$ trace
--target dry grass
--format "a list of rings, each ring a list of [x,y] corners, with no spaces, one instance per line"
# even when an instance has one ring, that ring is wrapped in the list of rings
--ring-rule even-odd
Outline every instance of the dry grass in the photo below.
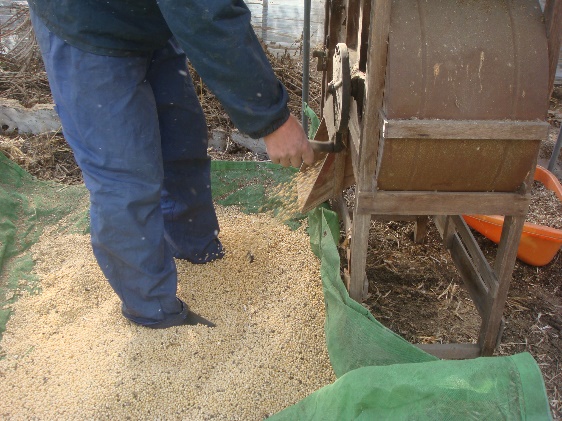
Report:
[[[40,54],[32,28],[27,7],[19,6],[12,6],[13,16],[0,27],[0,32],[3,41],[0,53],[0,96],[4,98],[17,99],[24,107],[30,107],[39,103],[51,103],[51,97],[48,82]],[[8,51],[6,44],[11,44]]]
[[[24,7],[18,7],[14,12],[13,17],[0,27],[0,32],[3,38],[12,37],[16,40],[15,45],[8,51],[0,51],[0,97],[18,100],[24,107],[31,107],[36,104],[52,102],[47,78],[36,41],[33,34],[28,9]],[[297,116],[301,116],[302,78],[302,59],[292,56],[288,49],[282,53],[272,54],[266,45],[262,44],[263,49],[272,65],[275,73],[285,86],[289,94],[289,108]],[[210,128],[233,128],[231,121],[216,97],[211,93],[193,67],[189,65],[190,73]],[[309,106],[319,114],[321,98],[321,80],[316,76],[312,76],[309,83]]]
[[[286,87],[289,95],[289,108],[294,115],[300,118],[302,107],[302,63],[291,56],[288,50],[281,54],[274,54],[269,51],[267,45],[261,44],[271,64],[276,75]],[[234,127],[226,112],[218,100],[207,87],[194,68],[190,64],[189,69],[198,96],[206,117],[208,126],[211,128],[233,129]],[[321,91],[321,80],[318,76],[313,74],[310,80],[309,95],[309,106],[318,114],[320,113]]]
[[[39,135],[20,135],[16,134],[9,136],[0,136],[0,152],[4,153],[8,158],[16,163],[28,172],[41,180],[50,180],[66,184],[78,184],[82,182],[82,177],[81,172],[77,166],[72,151],[60,132],[54,133],[46,133]]]

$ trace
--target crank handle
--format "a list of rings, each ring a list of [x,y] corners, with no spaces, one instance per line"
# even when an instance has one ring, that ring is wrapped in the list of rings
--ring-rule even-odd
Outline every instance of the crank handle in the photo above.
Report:
[[[327,141],[323,141],[309,140],[310,146],[311,144],[312,149],[318,152],[323,152],[336,153],[341,152],[344,148],[344,146],[341,133],[336,133],[333,140]]]

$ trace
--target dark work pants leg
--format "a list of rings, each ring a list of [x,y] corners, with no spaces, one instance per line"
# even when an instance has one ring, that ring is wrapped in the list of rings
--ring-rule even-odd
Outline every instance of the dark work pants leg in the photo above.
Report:
[[[147,78],[153,89],[160,122],[164,168],[164,184],[162,194],[162,207],[166,230],[166,238],[171,246],[175,257],[187,259],[195,263],[203,263],[221,256],[222,250],[217,238],[218,232],[218,225],[211,198],[210,159],[207,154],[207,130],[205,118],[187,70],[186,57],[173,39],[167,46],[153,55]]]
[[[86,186],[90,192],[92,247],[98,263],[111,285],[122,301],[124,315],[137,323],[152,324],[181,311],[181,303],[176,299],[177,279],[174,256],[200,262],[211,260],[222,253],[218,238],[218,226],[210,194],[209,161],[206,152],[207,132],[204,117],[185,67],[185,57],[172,40],[163,48],[143,57],[109,57],[90,54],[69,45],[51,33],[33,16],[34,27],[42,52],[57,111],[61,119],[64,134],[83,173]]]

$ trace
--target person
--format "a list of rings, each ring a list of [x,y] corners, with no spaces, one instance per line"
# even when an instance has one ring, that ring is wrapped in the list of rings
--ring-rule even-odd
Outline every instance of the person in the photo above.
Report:
[[[121,313],[134,323],[152,328],[163,328],[192,323],[197,319],[177,294],[177,273],[174,258],[187,260],[195,264],[203,264],[222,257],[224,253],[219,237],[219,226],[211,198],[210,159],[207,154],[207,127],[204,115],[188,72],[186,55],[206,84],[221,102],[235,125],[253,138],[263,138],[271,160],[284,166],[314,163],[314,156],[302,127],[287,108],[288,96],[286,89],[276,77],[250,24],[250,11],[242,0],[86,0],[71,2],[64,0],[29,0],[31,20],[44,62],[56,109],[60,117],[64,136],[72,149],[90,195],[91,244],[99,266],[121,301]]]

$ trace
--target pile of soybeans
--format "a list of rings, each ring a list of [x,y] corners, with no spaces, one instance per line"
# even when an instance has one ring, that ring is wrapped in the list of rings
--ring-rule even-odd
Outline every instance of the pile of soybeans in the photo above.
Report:
[[[192,310],[217,324],[212,328],[201,325],[154,330],[134,325],[121,316],[119,301],[100,271],[91,251],[88,235],[62,234],[55,229],[45,233],[32,251],[42,290],[40,294],[22,296],[17,302],[1,343],[5,358],[0,361],[0,419],[180,419],[199,420],[212,419],[255,420],[263,419],[295,403],[335,379],[326,350],[323,326],[325,317],[318,259],[311,253],[305,228],[294,231],[267,215],[246,215],[233,208],[217,208],[221,229],[220,237],[226,250],[224,259],[204,265],[195,265],[178,260],[178,296],[188,303]]]

